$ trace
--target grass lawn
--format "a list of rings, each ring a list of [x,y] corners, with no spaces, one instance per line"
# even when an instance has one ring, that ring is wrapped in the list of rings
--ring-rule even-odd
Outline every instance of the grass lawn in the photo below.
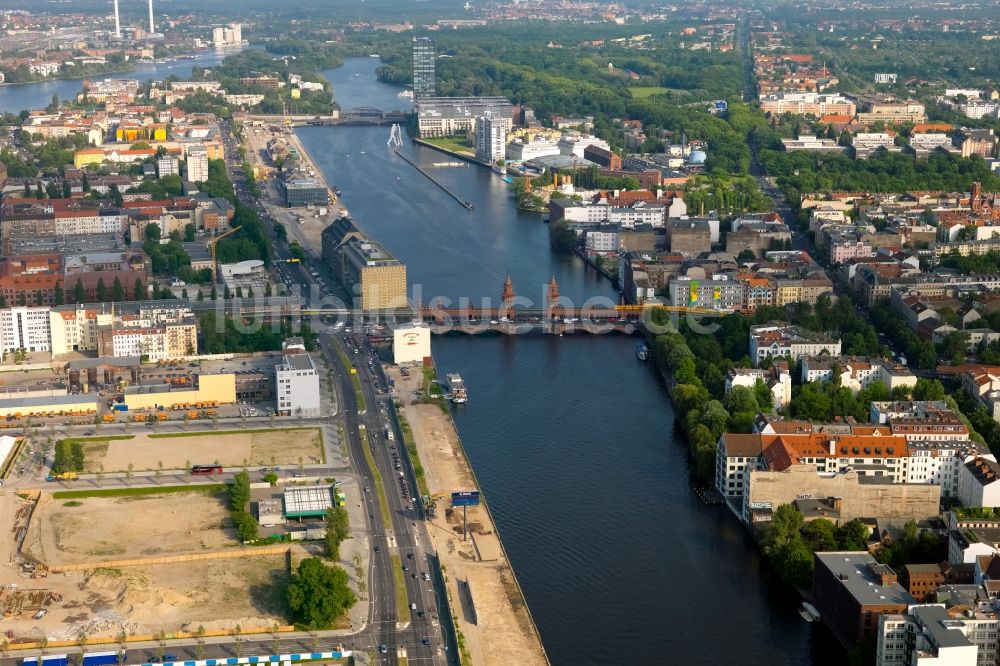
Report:
[[[398,415],[406,446],[416,478],[418,488],[422,496],[429,494],[425,473],[419,458],[415,442],[409,425],[403,414]]]
[[[398,609],[398,621],[401,623],[408,623],[411,619],[406,589],[404,572],[402,570],[402,563],[399,555],[395,554],[391,556],[392,558],[392,564],[394,572],[396,600]]]
[[[388,505],[386,493],[380,473],[375,463],[371,450],[369,440],[366,429],[361,428],[360,433],[364,454],[367,462],[372,473],[373,483],[378,495],[380,512],[383,520],[384,529],[391,529],[391,516]]]
[[[350,374],[356,398],[357,408],[360,414],[366,412],[366,403],[363,392],[361,388],[360,380],[357,374]],[[346,353],[340,344],[336,344],[337,353],[346,371],[350,373],[354,367]]]
[[[53,493],[53,499],[67,499],[97,497],[121,497],[155,495],[175,493],[202,492],[214,493],[226,491],[227,484],[194,484],[181,486],[117,488],[59,491]]]
[[[476,154],[474,148],[470,146],[464,137],[437,137],[424,139],[428,143],[450,151],[472,155]]]
[[[657,86],[646,86],[642,87],[631,87],[629,90],[633,98],[638,99],[646,99],[654,95],[660,95],[665,94],[670,91],[668,88]]]

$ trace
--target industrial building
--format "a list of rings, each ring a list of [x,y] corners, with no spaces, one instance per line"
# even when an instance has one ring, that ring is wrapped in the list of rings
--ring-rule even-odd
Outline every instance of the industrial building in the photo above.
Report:
[[[287,487],[284,492],[284,514],[287,519],[318,518],[323,518],[327,512],[333,505],[332,487],[327,485]]]
[[[291,338],[283,344],[283,359],[275,367],[277,414],[287,416],[318,417],[321,413],[319,375],[315,363],[305,349],[301,338]]]
[[[815,554],[815,567],[813,579],[813,602],[824,622],[843,645],[849,647],[856,645],[867,637],[878,634],[881,615],[901,615],[916,601],[898,582],[895,572],[887,565],[879,563],[867,552],[820,552]]]
[[[422,363],[425,358],[431,356],[431,336],[429,327],[419,323],[403,324],[393,331],[393,360],[398,365],[409,363]]]
[[[199,403],[231,404],[236,402],[235,374],[230,373],[206,375],[197,375],[192,385],[178,387],[167,384],[161,384],[146,386],[128,386],[124,392],[124,403],[130,410],[139,409],[171,408]]]

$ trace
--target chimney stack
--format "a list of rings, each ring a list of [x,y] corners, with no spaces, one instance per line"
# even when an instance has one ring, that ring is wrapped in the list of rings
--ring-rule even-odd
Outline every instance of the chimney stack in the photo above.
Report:
[[[120,24],[119,9],[119,0],[114,0],[114,9],[115,31],[116,38],[119,39],[121,38]]]
[[[149,27],[150,34],[155,33],[155,29],[153,9],[153,0],[148,0]]]

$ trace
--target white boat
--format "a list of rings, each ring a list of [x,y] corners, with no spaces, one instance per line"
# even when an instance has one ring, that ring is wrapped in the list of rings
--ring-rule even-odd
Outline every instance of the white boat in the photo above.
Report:
[[[404,90],[397,93],[397,97],[402,98],[411,99],[415,96],[412,90]]]
[[[803,601],[800,605],[799,612],[801,617],[808,622],[812,623],[820,619],[820,614],[817,608],[808,602]]]
[[[500,165],[495,165],[491,168],[493,172],[503,176],[507,175],[507,170],[506,166]]]
[[[467,391],[462,377],[457,373],[450,373],[446,375],[447,383],[452,402],[457,403],[463,403],[467,402]]]

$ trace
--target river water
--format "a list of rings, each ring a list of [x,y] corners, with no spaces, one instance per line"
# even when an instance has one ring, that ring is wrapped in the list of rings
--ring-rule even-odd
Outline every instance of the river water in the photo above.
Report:
[[[82,89],[83,79],[55,80],[24,84],[10,84],[0,86],[0,112],[17,113],[21,110],[43,108],[51,102],[53,94],[57,94],[60,100],[73,99]],[[219,50],[200,51],[193,59],[178,60],[160,64],[141,64],[128,72],[94,75],[92,80],[117,79],[136,79],[142,82],[149,80],[161,80],[173,75],[186,80],[190,75],[194,65],[209,67],[219,63],[226,56],[240,51],[240,47]]]

